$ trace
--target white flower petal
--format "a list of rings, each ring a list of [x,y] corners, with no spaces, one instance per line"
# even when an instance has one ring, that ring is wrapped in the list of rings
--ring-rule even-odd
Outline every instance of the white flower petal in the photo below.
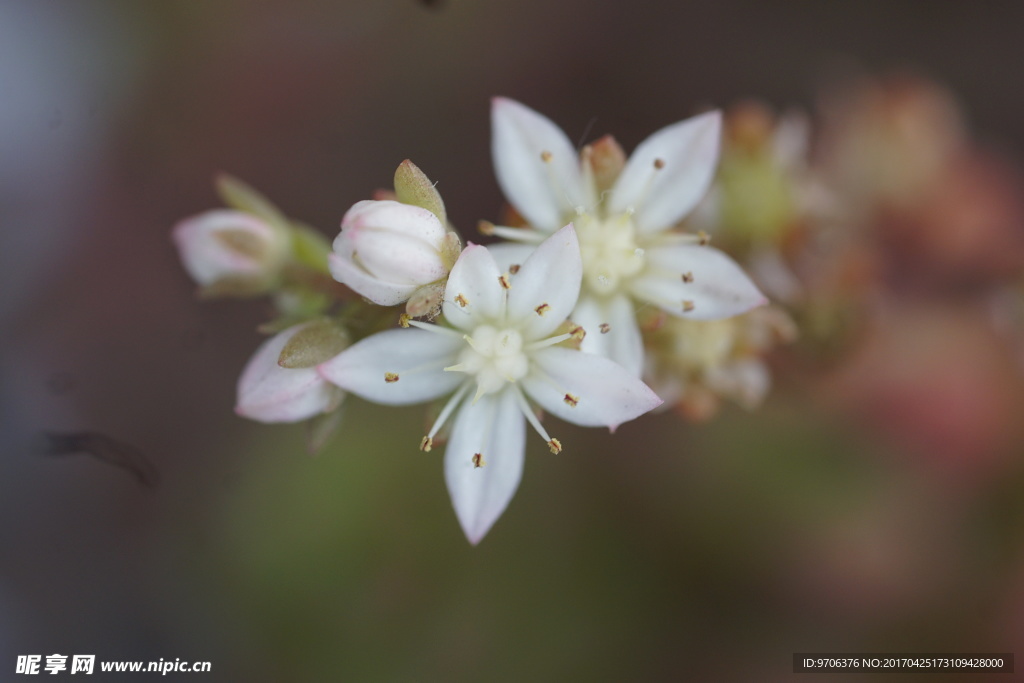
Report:
[[[294,422],[312,417],[323,412],[336,403],[337,389],[326,382],[317,372],[315,368],[287,369],[278,365],[278,358],[286,343],[304,326],[300,325],[288,329],[265,341],[249,361],[240,377],[237,388],[237,401],[235,410],[238,415],[261,422]]]
[[[666,229],[674,225],[693,209],[707,191],[713,178],[719,154],[721,113],[714,111],[691,118],[664,128],[649,137],[637,147],[612,190],[608,208],[610,214],[619,213],[632,206],[635,210],[635,223],[639,232],[652,232]]]
[[[438,249],[424,240],[415,237],[401,236],[380,230],[360,229],[350,231],[349,240],[354,260],[380,280],[402,284],[411,284],[418,287],[444,278],[449,273]]]
[[[661,404],[661,400],[649,387],[620,365],[601,356],[563,348],[551,347],[535,352],[532,357],[533,363],[530,374],[522,382],[523,388],[529,396],[548,412],[568,422],[583,426],[607,426],[613,429],[622,423],[631,420]]]
[[[595,297],[583,295],[571,316],[574,323],[583,327],[586,333],[580,347],[582,351],[603,356],[616,362],[636,377],[640,377],[643,368],[644,352],[641,335],[635,316],[635,311],[631,300],[626,295],[619,295],[609,299],[600,299]],[[602,325],[607,325],[607,332],[602,332]]]
[[[484,246],[469,244],[461,253],[449,276],[446,286],[443,307],[444,316],[453,325],[463,330],[470,331],[484,322],[496,322],[504,315],[505,291],[499,281],[502,274],[490,253]]]
[[[507,199],[528,222],[536,228],[552,232],[562,227],[575,208],[584,203],[583,184],[577,151],[562,131],[549,119],[522,104],[506,98],[495,98],[492,102],[492,152],[497,179]]]
[[[510,269],[514,266],[522,266],[537,247],[535,244],[528,244],[508,242],[493,244],[487,246],[488,250],[494,258],[500,272],[505,273],[510,273]]]
[[[445,478],[456,514],[467,538],[473,544],[478,543],[504,511],[518,487],[522,474],[525,446],[525,422],[512,389],[507,389],[497,394],[484,396],[475,402],[467,401],[459,410],[445,454]],[[482,466],[477,467],[473,459],[477,453],[482,460]]]
[[[507,307],[507,318],[510,323],[515,323],[526,339],[537,339],[550,335],[569,315],[578,300],[582,278],[582,265],[579,244],[573,225],[569,224],[541,243],[521,266],[517,274],[511,277],[512,288],[508,291]]]
[[[442,369],[455,364],[457,351],[464,346],[464,341],[456,335],[439,334],[420,329],[396,329],[375,334],[360,341],[317,368],[320,374],[331,383],[373,402],[392,405],[414,404],[434,399],[451,392],[467,377],[457,372],[446,372]],[[397,376],[397,380],[387,381],[388,372]]]
[[[383,228],[387,231],[421,239],[439,248],[447,232],[437,216],[427,209],[391,200],[362,200],[353,205],[342,219],[342,228]]]
[[[696,245],[672,245],[647,249],[648,269],[629,284],[630,291],[637,298],[655,304],[670,314],[697,320],[713,320],[726,318],[743,313],[768,302],[765,297],[737,263],[724,253],[712,247]]]
[[[379,305],[388,306],[396,305],[409,299],[412,294],[420,286],[386,282],[372,276],[345,258],[332,251],[328,256],[328,264],[332,277],[367,299]],[[334,246],[337,250],[337,240]]]

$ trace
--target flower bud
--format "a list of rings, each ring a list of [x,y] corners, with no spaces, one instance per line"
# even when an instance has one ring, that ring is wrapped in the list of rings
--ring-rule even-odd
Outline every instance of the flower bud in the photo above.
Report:
[[[446,228],[435,214],[427,209],[390,200],[365,200],[357,203],[347,212],[342,221],[342,230],[334,242],[329,264],[333,277],[374,303],[389,306],[407,301],[420,288],[445,279],[451,267]]]
[[[252,294],[267,290],[277,275],[287,253],[287,234],[250,214],[232,210],[212,210],[185,220],[175,227],[173,237],[186,269],[196,282],[211,292],[230,294]]]
[[[344,396],[341,390],[324,380],[317,372],[315,366],[286,368],[279,363],[282,353],[292,340],[318,323],[313,322],[291,327],[264,342],[249,361],[238,381],[236,413],[243,417],[262,422],[295,422],[334,410]]]

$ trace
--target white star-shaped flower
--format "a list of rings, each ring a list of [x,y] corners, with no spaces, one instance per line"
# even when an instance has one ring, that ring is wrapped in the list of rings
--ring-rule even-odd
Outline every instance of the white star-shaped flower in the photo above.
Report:
[[[652,304],[673,315],[700,320],[719,319],[734,316],[766,303],[766,298],[733,260],[698,237],[670,231],[699,201],[711,183],[719,152],[720,114],[712,111],[666,127],[643,141],[620,170],[613,164],[601,165],[621,152],[610,138],[577,152],[564,133],[551,120],[515,101],[496,97],[492,107],[492,148],[497,178],[510,204],[530,223],[531,229],[494,227],[495,234],[528,244],[493,247],[497,260],[503,264],[520,262],[534,245],[569,221],[574,223],[582,250],[583,288],[571,318],[588,332],[580,348],[615,360],[637,377],[643,369],[643,345],[636,319],[636,305]],[[595,160],[595,150],[605,156]]]
[[[456,513],[468,540],[475,544],[483,537],[506,508],[521,480],[527,421],[556,453],[562,445],[549,435],[536,416],[530,400],[557,417],[579,425],[615,427],[658,406],[662,401],[643,382],[609,359],[557,345],[575,335],[556,333],[576,304],[582,276],[579,242],[570,224],[543,241],[514,273],[501,271],[491,253],[483,246],[471,245],[464,250],[449,275],[442,310],[449,327],[410,321],[414,329],[396,329],[368,336],[318,368],[329,382],[373,402],[396,405],[420,403],[453,393],[420,447],[429,451],[435,435],[453,414],[455,420],[445,454],[445,478]]]

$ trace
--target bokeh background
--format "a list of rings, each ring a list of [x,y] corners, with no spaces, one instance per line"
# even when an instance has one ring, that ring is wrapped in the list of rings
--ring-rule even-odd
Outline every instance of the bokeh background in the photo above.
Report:
[[[1020,302],[1018,271],[1002,268],[999,283],[987,282],[984,252],[968,278],[943,278],[932,259],[924,286],[873,287],[878,313],[861,337],[808,362],[799,344],[776,362],[774,391],[757,412],[727,405],[715,419],[694,425],[669,412],[623,426],[616,435],[559,427],[565,453],[551,457],[539,439],[529,444],[524,482],[510,508],[478,548],[464,541],[444,489],[440,454],[416,450],[425,420],[420,409],[386,409],[349,399],[342,431],[318,457],[307,456],[301,427],[256,425],[233,415],[235,383],[270,309],[264,301],[198,301],[169,238],[176,221],[217,205],[211,178],[226,170],[258,187],[290,214],[334,236],[346,208],[389,183],[396,164],[409,157],[438,182],[453,221],[472,240],[477,219],[498,217],[503,202],[489,165],[489,99],[509,95],[547,114],[580,142],[612,131],[628,151],[650,132],[708,106],[728,107],[754,96],[776,108],[801,107],[818,123],[820,94],[899,69],[942,83],[959,103],[972,142],[998,158],[1010,233],[1020,226],[1018,169],[1024,159],[1024,96],[1020,91],[1024,5],[1019,3],[609,2],[522,0],[159,3],[4,0],[0,5],[0,671],[12,679],[17,654],[96,654],[99,659],[210,660],[214,671],[179,678],[232,681],[409,680],[787,680],[796,651],[1006,652],[1024,643],[1024,535],[1023,338],[990,322],[989,293]],[[155,490],[92,458],[40,455],[39,434],[98,431],[141,449],[161,472]]]

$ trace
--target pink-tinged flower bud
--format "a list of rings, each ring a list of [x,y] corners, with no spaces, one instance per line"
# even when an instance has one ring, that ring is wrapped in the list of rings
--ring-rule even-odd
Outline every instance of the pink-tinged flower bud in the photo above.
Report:
[[[209,211],[182,221],[174,229],[173,238],[178,248],[185,268],[197,283],[206,288],[215,287],[220,283],[232,283],[236,289],[246,284],[254,291],[266,287],[274,280],[287,254],[288,244],[287,233],[248,213],[226,209]]]
[[[239,415],[254,420],[267,423],[300,421],[336,409],[343,396],[343,392],[329,383],[318,374],[315,366],[292,368],[282,367],[279,363],[284,348],[293,337],[307,328],[311,323],[290,327],[264,342],[249,361],[238,382],[235,412]]]
[[[450,258],[446,228],[435,214],[427,209],[390,200],[365,200],[355,204],[343,218],[341,232],[335,240],[329,260],[330,269],[334,278],[376,304],[388,306],[406,302],[418,289],[446,279],[454,259]]]

